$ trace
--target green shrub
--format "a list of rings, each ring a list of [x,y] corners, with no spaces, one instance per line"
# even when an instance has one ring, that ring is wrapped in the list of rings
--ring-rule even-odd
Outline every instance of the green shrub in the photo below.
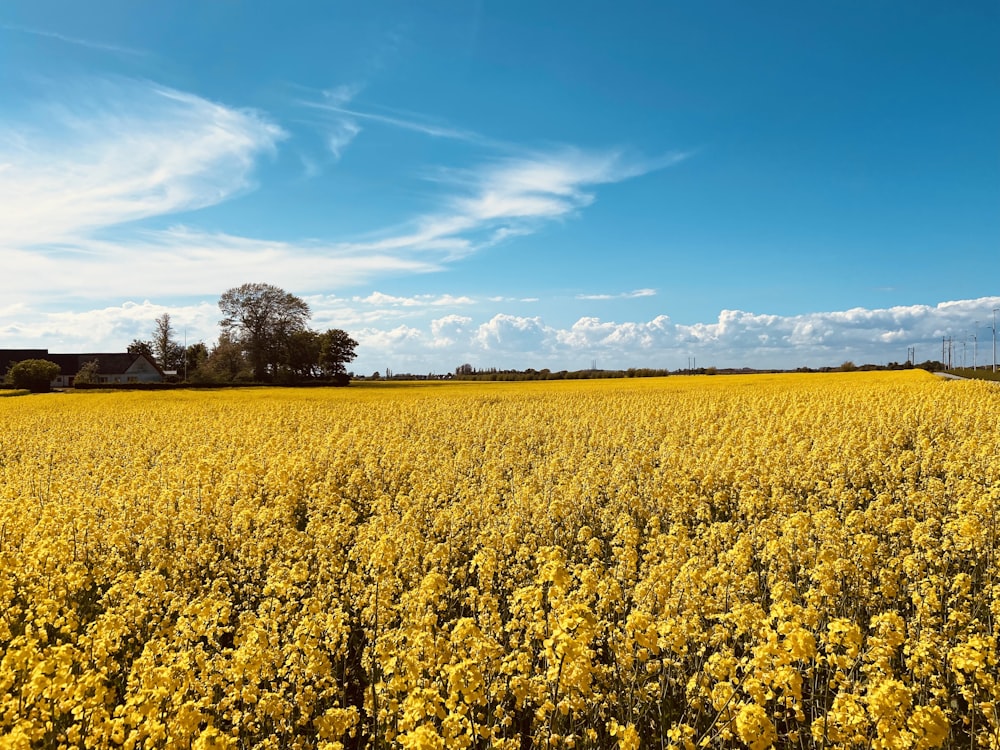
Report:
[[[15,363],[10,368],[6,376],[6,384],[21,389],[25,389],[35,393],[48,392],[51,388],[51,382],[61,374],[60,366],[50,361],[42,359],[30,359]]]

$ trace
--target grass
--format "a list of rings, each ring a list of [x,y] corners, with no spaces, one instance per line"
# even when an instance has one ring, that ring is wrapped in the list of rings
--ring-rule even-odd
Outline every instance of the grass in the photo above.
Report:
[[[970,368],[963,368],[951,370],[949,372],[964,378],[988,380],[1000,382],[1000,367],[995,373],[992,369],[992,364],[974,369]]]

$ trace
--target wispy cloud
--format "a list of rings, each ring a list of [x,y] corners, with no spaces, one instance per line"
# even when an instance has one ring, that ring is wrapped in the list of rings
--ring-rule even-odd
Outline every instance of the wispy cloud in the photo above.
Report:
[[[324,101],[299,100],[299,103],[303,106],[339,116],[367,121],[415,132],[432,137],[463,141],[480,145],[507,146],[500,142],[473,131],[436,123],[428,119],[381,114],[345,106],[358,92],[350,88],[339,87],[332,92],[327,92]]]
[[[0,224],[0,247],[12,248],[75,242],[88,233],[139,219],[205,207],[220,202],[249,187],[256,158],[274,149],[286,132],[257,112],[230,108],[178,91],[138,81],[88,81],[89,104],[71,109],[70,103],[44,105],[32,125],[9,122],[0,127],[0,200],[6,217]]]
[[[495,157],[462,169],[439,168],[423,176],[436,184],[437,208],[403,222],[354,239],[266,239],[184,225],[154,230],[133,222],[213,206],[254,188],[255,169],[261,158],[273,154],[289,134],[266,115],[253,110],[232,108],[194,95],[146,82],[118,78],[86,81],[86,99],[62,89],[34,108],[33,116],[0,124],[0,203],[4,208],[0,239],[5,264],[0,291],[8,305],[43,300],[120,300],[140,290],[144,297],[215,295],[242,279],[262,278],[302,294],[325,292],[387,276],[433,272],[480,249],[538,230],[544,223],[566,219],[596,201],[598,186],[636,177],[686,158],[684,153],[645,159],[622,151],[595,151],[562,146]],[[381,309],[469,305],[469,298],[444,296],[381,301]],[[360,130],[348,116],[330,134],[330,150],[337,156]],[[326,93],[329,102],[346,103],[360,92],[360,86],[341,86]]]
[[[335,159],[339,161],[348,145],[361,133],[362,129],[356,118],[343,111],[340,115],[332,118],[329,124],[326,138],[328,147]],[[328,111],[334,111],[349,103],[365,87],[359,83],[343,84],[324,91],[323,95]]]
[[[614,294],[580,294],[576,295],[576,299],[581,300],[602,301],[620,299],[630,299],[655,296],[657,293],[656,289],[644,288],[629,292]]]
[[[327,144],[329,149],[336,159],[340,160],[344,151],[347,147],[361,131],[361,127],[353,121],[345,119],[341,121],[332,127],[327,136]]]
[[[449,294],[441,295],[419,295],[408,297],[389,295],[376,291],[365,297],[356,296],[352,298],[353,302],[369,305],[400,307],[425,307],[432,306],[436,307],[474,304],[474,300],[470,297],[464,295],[460,296],[454,296]]]
[[[119,45],[115,45],[81,38],[46,30],[11,24],[0,24],[0,29],[25,34],[57,40],[62,42],[95,50],[130,56],[147,56],[145,51]]]
[[[60,257],[15,249],[5,253],[6,272],[0,276],[0,293],[7,299],[23,301],[55,298],[96,299],[129,296],[139,290],[148,297],[216,295],[241,279],[264,279],[284,288],[306,291],[355,284],[386,275],[423,273],[441,269],[436,262],[411,258],[396,254],[347,252],[337,245],[303,242],[268,241],[220,233],[208,233],[185,227],[176,227],[168,230],[136,232],[125,242],[93,239],[78,240],[73,247],[73,255]]]
[[[544,222],[562,219],[591,204],[596,198],[593,188],[603,184],[615,183],[666,167],[687,158],[687,154],[677,153],[651,159],[631,156],[619,151],[590,152],[570,147],[560,147],[548,152],[534,152],[521,156],[491,160],[472,168],[457,170],[440,170],[431,178],[451,191],[450,197],[443,198],[444,210],[416,218],[405,228],[372,240],[351,244],[357,250],[431,250],[445,253],[448,260],[454,260],[480,249],[497,244],[508,238],[533,232]]]

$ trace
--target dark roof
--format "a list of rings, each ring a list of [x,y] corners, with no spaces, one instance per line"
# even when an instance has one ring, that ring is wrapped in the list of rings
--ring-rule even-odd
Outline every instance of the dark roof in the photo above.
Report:
[[[98,373],[102,375],[115,375],[124,374],[135,361],[145,355],[122,353],[93,353],[71,354],[50,353],[46,350],[22,350],[0,349],[0,376],[4,375],[11,364],[27,359],[44,359],[59,365],[62,375],[75,376],[86,363],[97,360],[98,364]],[[159,371],[162,376],[162,371],[151,358],[145,358]]]
[[[98,364],[98,373],[102,375],[115,375],[125,373],[138,358],[145,356],[140,354],[116,353],[102,353],[62,354],[54,353],[44,357],[59,365],[63,375],[76,375],[84,365],[95,360]],[[155,364],[150,360],[151,364]]]
[[[47,350],[43,349],[0,349],[0,379],[6,374],[12,364],[29,359],[49,359]]]

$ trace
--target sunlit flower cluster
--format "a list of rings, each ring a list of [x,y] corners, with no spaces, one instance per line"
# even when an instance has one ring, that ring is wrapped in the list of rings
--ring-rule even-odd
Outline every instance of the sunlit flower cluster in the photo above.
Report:
[[[952,383],[910,372],[696,377],[580,382],[394,385],[334,389],[60,394],[0,399],[0,748],[498,748],[911,748],[1000,747],[999,389],[987,382]]]

